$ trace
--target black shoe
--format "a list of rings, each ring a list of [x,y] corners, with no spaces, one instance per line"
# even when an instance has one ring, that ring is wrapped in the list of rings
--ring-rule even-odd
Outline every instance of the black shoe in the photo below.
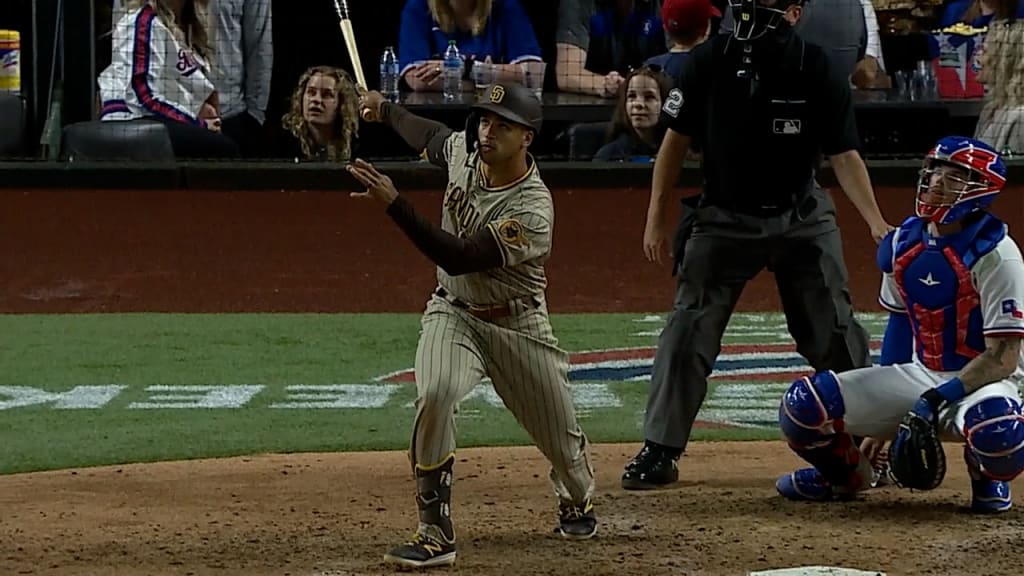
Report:
[[[415,535],[407,542],[396,547],[386,554],[384,558],[385,562],[405,568],[412,568],[417,569],[453,565],[456,556],[455,543],[446,539],[441,530],[435,526],[421,524]]]
[[[659,448],[645,444],[636,457],[626,465],[625,472],[622,477],[622,487],[627,490],[650,490],[676,482],[678,477],[677,457]]]
[[[554,531],[563,537],[569,539],[582,540],[592,538],[597,532],[597,522],[591,499],[588,498],[584,503],[578,505],[566,504],[559,504],[559,527]]]

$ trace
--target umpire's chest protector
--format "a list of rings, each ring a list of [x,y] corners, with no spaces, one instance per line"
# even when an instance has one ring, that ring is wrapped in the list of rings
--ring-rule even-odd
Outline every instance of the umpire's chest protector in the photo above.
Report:
[[[819,56],[820,48],[806,43],[793,34],[783,44],[767,45],[738,41],[728,36],[717,38],[713,58],[713,87],[708,91],[707,142],[718,158],[745,159],[748,182],[739,183],[740,187],[754,189],[764,196],[778,195],[785,197],[813,185],[813,175],[818,163],[820,152],[822,113],[825,80],[817,77],[819,72],[810,59]],[[771,187],[765,187],[765,177],[771,178]]]

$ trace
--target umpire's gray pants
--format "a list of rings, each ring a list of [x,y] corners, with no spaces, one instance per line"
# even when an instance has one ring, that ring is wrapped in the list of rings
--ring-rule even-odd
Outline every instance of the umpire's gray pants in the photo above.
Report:
[[[723,333],[745,284],[765,267],[774,272],[789,331],[800,353],[814,369],[842,371],[871,365],[868,332],[854,319],[840,233],[835,221],[835,207],[829,195],[820,188],[802,203],[800,209],[765,218],[736,213],[712,206],[699,208],[696,212],[692,236],[688,238],[680,267],[677,294],[660,339],[655,359],[645,418],[645,440],[684,451],[707,390],[707,379],[719,354]]]

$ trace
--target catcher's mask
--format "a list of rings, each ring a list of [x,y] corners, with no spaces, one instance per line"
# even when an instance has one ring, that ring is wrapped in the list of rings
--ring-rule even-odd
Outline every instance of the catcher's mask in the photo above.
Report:
[[[783,18],[790,5],[802,5],[803,0],[776,0],[770,5],[766,4],[773,0],[729,0],[729,5],[734,19],[733,28],[733,37],[741,41],[749,41],[756,40],[786,23]]]
[[[515,83],[496,83],[487,87],[477,102],[470,107],[470,112],[466,122],[466,138],[467,150],[470,154],[476,149],[478,137],[478,126],[482,112],[490,112],[504,119],[532,130],[535,136],[541,131],[543,117],[542,106],[540,101],[531,90],[521,84]]]
[[[918,217],[940,224],[952,223],[975,211],[988,207],[1005,185],[1007,169],[1000,155],[988,144],[972,138],[953,136],[941,139],[927,155],[919,175],[916,194],[915,211]]]

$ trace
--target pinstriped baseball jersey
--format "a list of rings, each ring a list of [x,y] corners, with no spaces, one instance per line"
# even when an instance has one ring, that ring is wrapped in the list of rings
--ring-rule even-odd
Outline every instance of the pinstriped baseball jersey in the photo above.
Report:
[[[515,314],[492,320],[481,319],[436,293],[427,304],[416,356],[417,414],[411,449],[413,463],[428,468],[444,461],[456,448],[454,415],[458,405],[484,378],[490,378],[493,388],[552,465],[551,480],[561,502],[582,503],[593,492],[594,478],[585,435],[577,422],[567,377],[568,355],[559,347],[551,327],[544,295],[546,279],[543,265],[550,252],[553,217],[552,198],[531,157],[526,175],[499,190],[488,187],[479,169],[482,161],[477,152],[467,153],[464,132],[454,132],[447,138],[443,151],[449,172],[449,182],[444,198],[442,229],[463,238],[487,228],[495,237],[502,253],[503,266],[481,272],[451,276],[438,266],[438,282],[452,297],[479,306],[505,304],[518,299]],[[530,296],[530,306],[522,304]]]
[[[443,230],[464,238],[486,227],[495,237],[501,249],[504,267],[452,277],[438,268],[438,281],[448,292],[467,302],[482,305],[503,303],[521,297],[541,294],[547,286],[544,264],[550,252],[554,213],[550,191],[541,179],[533,159],[529,158],[530,168],[523,177],[505,186],[493,188],[487,186],[480,167],[481,161],[478,152],[466,153],[465,132],[454,132],[446,140],[444,154],[448,162],[449,182],[444,196],[442,226]]]

